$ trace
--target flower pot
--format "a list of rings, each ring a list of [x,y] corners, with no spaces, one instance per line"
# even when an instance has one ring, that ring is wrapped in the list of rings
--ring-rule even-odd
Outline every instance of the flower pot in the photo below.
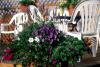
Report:
[[[73,12],[75,5],[71,4],[68,6],[69,17],[70,16],[71,16]]]
[[[20,12],[27,12],[28,10],[28,6],[26,5],[21,4],[19,8]]]
[[[61,63],[61,67],[68,67],[68,61],[64,61],[62,62]]]
[[[34,63],[32,62],[30,65],[30,67],[34,67]]]
[[[13,64],[1,63],[0,62],[0,67],[13,67]]]
[[[17,64],[16,67],[22,67],[22,65],[21,64]]]

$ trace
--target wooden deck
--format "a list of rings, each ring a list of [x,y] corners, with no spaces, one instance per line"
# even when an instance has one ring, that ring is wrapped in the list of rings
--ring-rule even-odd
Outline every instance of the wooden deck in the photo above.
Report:
[[[99,47],[97,55],[97,57],[92,57],[92,55],[88,54],[84,55],[82,61],[81,62],[76,64],[76,67],[100,67],[100,47]]]

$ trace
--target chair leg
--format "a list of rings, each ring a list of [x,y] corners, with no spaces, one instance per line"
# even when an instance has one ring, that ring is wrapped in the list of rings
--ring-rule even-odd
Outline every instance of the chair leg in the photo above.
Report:
[[[96,47],[94,46],[92,46],[92,53],[93,57],[96,57]]]
[[[98,48],[100,45],[100,41],[98,37]]]
[[[96,57],[97,49],[96,50],[97,46],[97,42],[95,37],[92,37],[92,45],[93,43],[92,49],[92,53],[93,57]]]
[[[97,36],[97,40],[96,49],[96,54],[99,46],[99,38]]]

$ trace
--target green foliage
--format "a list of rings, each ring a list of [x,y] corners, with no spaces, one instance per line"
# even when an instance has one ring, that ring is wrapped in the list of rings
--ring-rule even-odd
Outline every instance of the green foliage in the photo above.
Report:
[[[67,3],[70,4],[76,4],[80,1],[78,0],[67,0]]]
[[[67,0],[67,1],[61,4],[60,5],[61,8],[66,8],[67,6],[67,9],[70,4],[75,5],[80,1],[78,0]]]
[[[68,5],[66,2],[65,3],[61,3],[60,6],[62,9],[66,8]]]
[[[32,5],[30,4],[35,3],[35,1],[31,0],[21,0],[20,3],[24,5]]]
[[[35,23],[33,24],[29,27],[24,29],[22,33],[19,34],[20,41],[19,39],[18,41],[17,39],[12,42],[11,43],[9,47],[13,49],[14,59],[15,60],[18,62],[23,62],[25,64],[29,62],[34,58],[32,57],[36,54],[34,54],[34,50],[35,49],[31,50],[32,49],[30,45],[29,46],[28,38],[33,35],[31,34],[33,29],[34,31],[38,26],[39,25]],[[27,61],[27,59],[28,59],[28,60]]]
[[[53,52],[53,56],[57,59],[61,60],[62,61],[67,61],[72,64],[75,63],[78,58],[77,57],[82,55],[83,51],[84,53],[84,48],[82,44],[82,41],[77,39],[78,38],[74,38],[73,36],[66,36],[66,39],[65,37],[61,38],[61,40],[58,45],[54,50]]]
[[[13,51],[14,58],[12,59],[15,61],[19,62],[23,64],[23,67],[25,67],[25,64],[33,62],[35,63],[35,66],[41,65],[43,67],[48,64],[52,67],[52,65],[56,65],[56,67],[59,67],[60,66],[60,62],[65,61],[69,61],[67,62],[72,63],[76,61],[77,57],[78,56],[82,55],[84,51],[84,47],[83,46],[82,41],[81,41],[76,38],[75,38],[72,36],[67,35],[67,36],[60,31],[59,32],[58,30],[59,34],[57,34],[57,38],[56,42],[52,43],[52,45],[44,41],[45,42],[41,42],[41,39],[40,42],[36,42],[36,41],[30,43],[28,40],[30,39],[28,38],[35,38],[36,36],[32,34],[33,32],[38,30],[40,27],[44,25],[44,23],[39,24],[35,23],[34,23],[30,26],[25,28],[22,33],[20,33],[18,37],[20,39],[15,39],[9,46]],[[54,28],[54,26],[52,22],[47,22],[49,23],[45,23],[49,26]],[[49,51],[47,50],[50,49]]]

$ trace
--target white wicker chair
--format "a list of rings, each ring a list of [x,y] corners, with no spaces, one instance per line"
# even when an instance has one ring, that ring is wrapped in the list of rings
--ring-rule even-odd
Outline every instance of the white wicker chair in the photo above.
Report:
[[[85,0],[87,1],[83,1],[78,4],[75,9],[71,18],[71,21],[70,22],[74,24],[82,23],[81,24],[80,28],[81,26],[81,31],[80,31],[82,35],[82,37],[93,37],[91,38],[95,37],[96,39],[97,40],[93,39],[94,41],[92,43],[92,51],[93,57],[96,57],[96,55],[99,43],[100,39],[99,41],[99,33],[97,29],[98,27],[100,12],[99,13],[100,9],[100,0]],[[80,13],[81,18],[80,21],[81,22],[75,22],[75,19],[78,13]],[[79,27],[78,25],[77,27]]]
[[[16,37],[20,31],[21,33],[23,29],[22,23],[23,24],[24,24],[28,22],[28,15],[25,13],[21,13],[23,12],[19,13],[18,13],[13,16],[11,20],[8,24],[1,24],[1,34],[12,34],[13,33]],[[12,24],[16,25],[15,26],[14,30],[10,31],[8,31],[4,28],[10,25]]]

